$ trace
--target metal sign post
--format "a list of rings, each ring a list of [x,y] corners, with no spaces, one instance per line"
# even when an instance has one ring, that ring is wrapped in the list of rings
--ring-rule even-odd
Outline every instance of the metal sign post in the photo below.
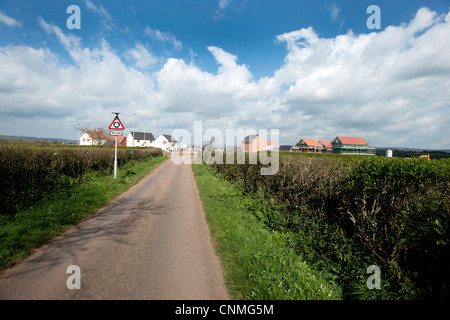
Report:
[[[117,137],[122,135],[123,133],[124,127],[118,116],[121,113],[116,112],[112,112],[113,114],[117,114],[113,121],[109,127],[110,130],[118,130],[116,131],[111,131],[111,135],[115,135],[115,150],[114,169],[114,179],[117,179],[117,151],[118,139]]]
[[[114,179],[117,179],[117,146],[118,140],[116,135],[115,140],[115,152],[114,169]]]

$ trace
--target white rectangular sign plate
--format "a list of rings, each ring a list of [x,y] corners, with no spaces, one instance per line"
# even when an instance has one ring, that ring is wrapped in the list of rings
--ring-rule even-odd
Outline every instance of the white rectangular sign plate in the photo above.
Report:
[[[111,130],[110,133],[111,136],[123,136],[123,131],[115,130]]]

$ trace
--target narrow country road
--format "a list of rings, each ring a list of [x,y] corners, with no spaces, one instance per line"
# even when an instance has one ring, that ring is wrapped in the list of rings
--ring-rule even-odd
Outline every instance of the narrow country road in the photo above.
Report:
[[[229,299],[219,259],[215,254],[196,185],[190,165],[176,165],[169,160],[164,163],[144,179],[94,215],[81,223],[71,228],[57,239],[39,249],[36,253],[15,266],[0,273],[0,299],[152,299],[156,300],[171,299]],[[71,275],[67,272],[67,268],[73,264],[80,268],[81,289],[68,289],[66,282]]]

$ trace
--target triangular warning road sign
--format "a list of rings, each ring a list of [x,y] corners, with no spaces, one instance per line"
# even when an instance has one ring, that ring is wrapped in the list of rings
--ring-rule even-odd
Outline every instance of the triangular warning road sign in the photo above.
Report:
[[[118,116],[116,116],[113,121],[109,127],[110,130],[123,130],[125,129],[123,125]]]

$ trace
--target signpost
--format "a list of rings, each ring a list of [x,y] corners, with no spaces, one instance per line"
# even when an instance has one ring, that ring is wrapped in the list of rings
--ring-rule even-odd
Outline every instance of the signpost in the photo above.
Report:
[[[118,141],[117,136],[122,136],[123,134],[124,127],[118,116],[121,113],[115,112],[112,113],[117,115],[116,116],[113,121],[109,127],[111,136],[115,136],[115,150],[114,171],[114,179],[118,178],[117,177],[117,149]]]

